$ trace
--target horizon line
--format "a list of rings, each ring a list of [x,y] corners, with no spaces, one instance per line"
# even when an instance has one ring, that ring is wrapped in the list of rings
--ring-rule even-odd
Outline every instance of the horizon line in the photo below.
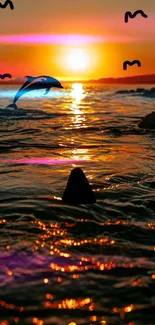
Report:
[[[78,83],[94,81],[96,82],[102,80],[108,81],[109,80],[113,81],[123,79],[140,78],[142,78],[155,77],[155,72],[151,74],[133,75],[129,76],[113,77],[102,77],[85,79],[76,78],[70,79],[64,79],[61,77],[53,77],[63,82],[80,82]],[[22,77],[15,77],[10,80],[6,79],[0,79],[0,83],[4,83],[11,84],[14,82],[21,83],[25,80],[26,76]],[[37,79],[37,76],[36,77]]]

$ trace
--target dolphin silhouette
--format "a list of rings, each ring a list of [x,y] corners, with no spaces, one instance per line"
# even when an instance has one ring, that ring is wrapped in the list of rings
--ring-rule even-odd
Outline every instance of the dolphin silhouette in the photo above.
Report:
[[[18,91],[16,95],[12,104],[7,106],[7,107],[11,107],[17,109],[17,107],[16,103],[21,96],[26,93],[33,90],[42,89],[46,89],[45,95],[49,92],[52,87],[55,88],[63,88],[63,87],[60,82],[56,79],[48,76],[37,76],[39,77],[26,76],[27,80],[26,81]]]

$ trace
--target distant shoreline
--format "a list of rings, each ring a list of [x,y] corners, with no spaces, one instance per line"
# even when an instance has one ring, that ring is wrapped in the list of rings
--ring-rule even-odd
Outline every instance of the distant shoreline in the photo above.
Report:
[[[124,85],[128,84],[155,84],[155,74],[151,74],[153,75],[141,75],[128,77],[112,78],[105,78],[86,80],[70,80],[64,81],[66,80],[61,80],[61,82],[68,83],[87,83],[106,84],[120,84]],[[24,83],[25,82],[25,78],[21,79],[17,78],[19,79],[5,80],[0,80],[0,85],[19,85]]]
[[[151,74],[153,75],[141,75],[128,77],[112,78],[104,78],[88,80],[80,81],[83,83],[88,83],[105,84],[155,84],[155,74]]]

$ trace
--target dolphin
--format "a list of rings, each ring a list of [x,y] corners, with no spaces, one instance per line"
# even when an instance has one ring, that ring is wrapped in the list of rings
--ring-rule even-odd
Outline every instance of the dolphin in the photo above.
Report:
[[[62,200],[63,202],[69,205],[89,204],[91,204],[96,203],[96,199],[95,194],[90,185],[89,182],[81,168],[74,168],[71,172],[69,177],[67,185],[63,195]]]
[[[30,91],[39,89],[43,89],[45,88],[46,90],[44,95],[47,95],[51,88],[63,88],[63,87],[60,82],[56,79],[48,76],[37,76],[39,77],[26,76],[27,80],[26,81],[18,91],[17,94],[16,94],[12,104],[7,106],[7,107],[11,107],[17,109],[17,107],[16,103],[21,96]]]

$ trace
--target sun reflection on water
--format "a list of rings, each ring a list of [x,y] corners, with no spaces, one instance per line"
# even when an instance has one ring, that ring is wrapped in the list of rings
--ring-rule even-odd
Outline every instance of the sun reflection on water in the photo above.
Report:
[[[73,149],[72,152],[72,156],[71,156],[74,160],[78,161],[80,160],[84,160],[88,161],[90,160],[89,149]]]
[[[75,111],[74,112],[74,114],[82,114],[82,113],[79,108],[80,102],[81,104],[82,99],[84,99],[85,95],[85,93],[84,88],[82,83],[74,83],[72,86],[71,96],[73,100],[71,110]]]
[[[85,96],[85,92],[84,89],[83,84],[79,83],[74,83],[72,86],[71,95],[72,101],[71,108],[70,108],[73,114],[74,114],[71,118],[72,123],[74,127],[74,128],[78,128],[78,129],[82,127],[86,127],[85,121],[85,117],[83,112],[81,111],[80,106],[81,108],[81,103]]]
[[[83,84],[81,83],[74,83],[72,86],[71,94],[72,102],[70,110],[71,110],[73,114],[71,117],[71,122],[70,127],[73,129],[85,129],[89,126],[86,123],[86,118],[84,113],[81,108],[82,101],[85,97],[86,95]],[[77,148],[72,150],[72,158],[76,160],[79,160],[79,158],[82,160],[90,160],[89,150],[84,148]],[[71,139],[71,143],[74,144],[74,139]]]

